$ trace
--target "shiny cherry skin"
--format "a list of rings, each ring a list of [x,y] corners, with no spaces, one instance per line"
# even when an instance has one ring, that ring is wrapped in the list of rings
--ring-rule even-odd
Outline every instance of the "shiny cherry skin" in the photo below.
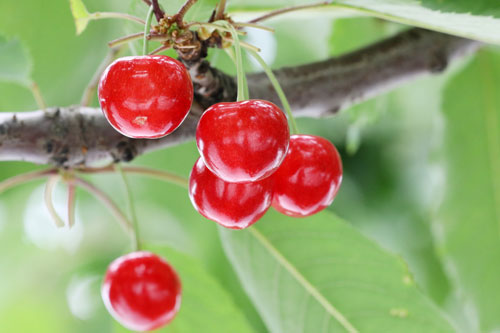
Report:
[[[342,178],[342,165],[338,151],[331,142],[321,137],[309,135],[292,135],[288,152],[283,162],[278,170],[273,176],[275,183],[272,206],[281,213],[295,217],[307,217],[320,211],[332,203],[340,186]]]
[[[178,276],[174,269],[162,258],[152,253],[144,251],[138,251],[119,257],[110,264],[107,270],[101,290],[102,297],[106,307],[113,317],[126,328],[136,331],[147,331],[156,329],[163,326],[172,320],[180,307],[181,297],[181,284]]]
[[[260,100],[245,100],[247,101],[220,103],[213,105],[204,112],[197,127],[196,138],[198,149],[207,167],[219,177],[229,182],[247,182],[261,180],[275,172],[285,157],[288,147],[290,135],[286,117],[282,111],[271,102]]]
[[[182,63],[170,57],[161,55],[151,56],[131,56],[118,59],[108,66],[101,78],[98,89],[99,100],[103,113],[113,127],[123,135],[133,138],[160,138],[174,131],[182,122],[190,110],[193,99],[193,86],[188,72]]]
[[[189,195],[195,209],[203,216],[225,227],[233,229],[240,229],[247,228],[261,218],[271,205],[273,183],[272,176],[260,181],[245,183],[233,183],[227,182],[213,174],[206,166],[201,158],[199,158],[192,169],[189,180]]]

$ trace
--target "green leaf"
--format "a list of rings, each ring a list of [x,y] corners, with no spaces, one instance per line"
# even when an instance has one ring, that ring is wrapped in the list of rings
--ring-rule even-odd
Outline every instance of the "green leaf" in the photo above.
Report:
[[[203,267],[200,262],[193,258],[176,251],[168,247],[153,245],[146,245],[145,248],[161,256],[173,266],[180,276],[182,285],[182,297],[181,306],[179,312],[173,321],[159,332],[192,333],[192,332],[217,333],[252,332],[251,327],[242,313],[235,305],[230,296],[226,291]]]
[[[70,0],[70,6],[71,10],[74,20],[76,28],[76,32],[78,35],[82,33],[85,29],[86,28],[91,17],[82,0]]]
[[[498,286],[500,273],[500,95],[497,90],[500,85],[500,55],[492,52],[482,51],[466,69],[451,80],[444,94],[444,108],[446,120],[446,130],[445,153],[447,173],[445,199],[441,208],[436,230],[441,238],[444,256],[447,260],[450,273],[468,302],[476,306],[480,326],[473,331],[491,332],[500,328],[500,290]],[[467,318],[467,322],[475,322],[478,318]]]
[[[475,39],[489,43],[500,44],[500,11],[498,1],[494,0],[471,1],[463,0],[454,5],[449,5],[454,1],[430,0],[423,1],[411,0],[338,0],[329,6],[319,9],[307,11],[316,18],[318,14],[325,15],[346,14],[357,15],[368,15],[404,24],[447,33],[468,38]],[[317,0],[294,0],[285,2],[280,0],[254,0],[250,4],[243,0],[237,0],[231,3],[231,7],[234,11],[241,12],[257,11],[262,12],[287,6],[317,3]]]
[[[233,265],[244,287],[270,330],[275,333],[282,332],[453,332],[454,330],[440,312],[418,289],[405,264],[400,258],[385,251],[343,221],[328,212],[323,212],[303,220],[282,216],[275,212],[269,212],[261,221],[246,231],[219,230],[226,253]]]
[[[26,47],[22,44],[20,40],[16,38],[8,39],[0,35],[0,81],[11,82],[17,83],[23,85],[29,85],[32,81],[31,77],[32,67],[32,59]]]

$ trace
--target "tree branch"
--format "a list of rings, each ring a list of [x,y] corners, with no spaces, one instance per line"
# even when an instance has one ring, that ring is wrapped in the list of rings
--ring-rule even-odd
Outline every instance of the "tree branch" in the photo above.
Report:
[[[87,166],[100,162],[112,160],[129,161],[140,154],[178,144],[193,138],[199,117],[207,106],[220,101],[234,100],[236,96],[234,79],[203,62],[187,63],[195,88],[195,101],[190,114],[178,130],[163,138],[155,140],[135,140],[122,136],[109,125],[99,109],[76,106],[28,112],[0,113],[0,160],[15,160],[66,167]],[[450,61],[474,51],[480,46],[478,42],[420,29],[411,29],[386,40],[352,53],[312,64],[276,70],[275,73],[281,84],[296,115],[319,117],[330,115],[353,104],[367,99],[420,76],[443,71]],[[279,105],[279,101],[264,73],[248,75],[248,84],[252,98],[269,100]]]

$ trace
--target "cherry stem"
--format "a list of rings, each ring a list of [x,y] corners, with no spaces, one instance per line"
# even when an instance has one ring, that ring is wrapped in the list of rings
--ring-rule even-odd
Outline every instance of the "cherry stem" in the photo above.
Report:
[[[53,175],[49,177],[45,187],[44,194],[44,200],[47,208],[57,228],[61,228],[64,227],[65,223],[59,215],[56,210],[53,203],[53,191],[61,177],[58,175]]]
[[[220,24],[226,26],[230,30],[232,37],[235,50],[235,54],[237,75],[237,101],[249,100],[247,81],[246,83],[246,78],[243,66],[241,47],[237,31],[229,22],[225,21],[216,21],[215,24]]]
[[[260,48],[257,47],[251,44],[241,41],[239,42],[240,46],[248,50],[255,51],[255,52],[259,52],[261,51]],[[227,40],[234,43],[234,40],[232,38],[224,37]]]
[[[233,24],[238,27],[246,27],[258,29],[264,30],[270,32],[275,32],[275,29],[269,27],[258,25],[259,24],[249,23],[238,22]]]
[[[148,51],[148,40],[147,35],[150,30],[150,29],[152,18],[154,11],[154,6],[150,6],[150,7],[147,14],[146,19],[144,30],[143,49],[142,55],[147,55]]]
[[[92,101],[92,99],[95,94],[96,88],[97,90],[98,83],[102,74],[106,68],[118,55],[123,49],[123,45],[119,46],[121,47],[112,48],[108,53],[99,66],[90,81],[85,90],[80,103],[83,106],[89,106]]]
[[[132,221],[133,227],[133,236],[132,234],[133,247],[135,251],[139,251],[141,248],[140,240],[139,225],[136,212],[133,198],[131,189],[126,175],[122,167],[119,163],[115,163],[115,170],[118,172],[122,179],[124,186],[127,198],[127,204],[129,212],[129,215]]]
[[[40,90],[38,85],[35,81],[31,81],[29,85],[29,87],[37,104],[40,109],[45,110],[47,105],[46,104]]]
[[[293,6],[272,11],[266,14],[251,20],[247,23],[254,23],[262,21],[278,15],[284,14],[289,12],[318,7],[327,5],[332,4],[332,1],[324,1],[320,2],[306,5],[303,5]]]
[[[115,217],[127,234],[133,235],[133,226],[132,224],[118,207],[107,194],[102,191],[90,183],[81,178],[75,177],[73,181],[74,183],[82,188],[99,200]]]
[[[44,178],[51,175],[56,175],[58,172],[58,170],[54,168],[48,168],[50,169],[39,170],[31,172],[26,173],[12,177],[0,182],[0,193],[1,193],[9,189],[28,182],[35,180]]]
[[[176,22],[179,27],[184,27],[183,25],[183,21],[184,17],[187,12],[197,1],[198,0],[187,0],[179,10],[175,17],[176,17]]]
[[[299,130],[296,122],[291,110],[291,108],[285,94],[280,85],[276,77],[269,66],[266,63],[262,57],[255,51],[249,50],[250,54],[257,60],[265,72],[279,97],[282,104],[288,116],[289,121],[291,130],[291,134],[298,134]]]

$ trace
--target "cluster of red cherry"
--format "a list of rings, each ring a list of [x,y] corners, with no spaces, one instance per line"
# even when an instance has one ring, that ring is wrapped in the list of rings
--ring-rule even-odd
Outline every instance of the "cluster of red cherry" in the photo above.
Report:
[[[204,112],[199,122],[196,135],[196,143],[201,156],[196,163],[190,175],[189,192],[193,204],[202,215],[226,227],[236,229],[246,228],[259,220],[271,205],[280,212],[289,216],[302,217],[314,214],[331,204],[341,183],[342,169],[339,155],[333,144],[321,137],[309,135],[290,135],[287,120],[282,110],[270,102],[261,100],[249,100],[239,102],[219,103],[212,106]]]
[[[282,110],[272,103],[264,100],[246,100],[237,102],[217,103],[204,112],[197,127],[196,142],[200,155],[191,172],[189,182],[189,194],[194,207],[204,216],[227,228],[240,229],[248,227],[260,219],[270,206],[284,214],[296,217],[305,217],[316,213],[331,204],[341,183],[342,171],[340,156],[332,143],[321,137],[301,134],[290,135],[287,119]],[[172,132],[183,122],[191,107],[193,99],[193,85],[188,72],[182,63],[168,56],[147,56],[125,57],[117,60],[108,67],[101,78],[98,91],[101,108],[111,125],[123,135],[133,138],[160,138]],[[135,252],[117,259],[110,266],[101,291],[109,312],[126,327],[137,330],[148,330],[157,328],[169,322],[176,313],[180,303],[180,283],[176,273],[165,261],[153,254],[146,252]]]

